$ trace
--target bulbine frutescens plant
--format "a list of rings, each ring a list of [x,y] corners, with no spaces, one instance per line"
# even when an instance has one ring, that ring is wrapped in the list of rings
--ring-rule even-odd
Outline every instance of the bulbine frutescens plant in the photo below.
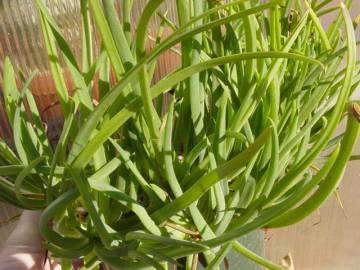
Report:
[[[133,0],[121,1],[122,16],[120,20],[112,0],[81,0],[81,8],[83,41],[81,66],[76,60],[56,23],[42,0],[36,0],[51,72],[64,118],[62,132],[55,148],[50,145],[29,86],[35,73],[23,82],[21,91],[17,91],[16,76],[9,59],[4,61],[4,106],[13,131],[12,147],[1,141],[0,170],[1,199],[20,208],[42,210],[40,229],[49,251],[64,262],[80,257],[84,258],[86,268],[93,269],[101,262],[119,269],[166,268],[178,264],[176,258],[187,257],[185,269],[196,269],[198,253],[203,253],[209,269],[217,269],[231,248],[271,270],[283,268],[254,254],[235,239],[263,227],[280,227],[296,223],[317,209],[338,187],[359,131],[360,104],[350,98],[360,81],[354,30],[357,20],[353,23],[348,11],[351,1],[329,9],[330,0],[305,2],[297,1],[200,1],[176,0],[178,21],[172,21],[156,10],[165,0],[149,0],[132,34],[130,29]],[[177,53],[181,59],[181,67],[167,75],[157,83],[151,83],[158,57],[167,50]],[[161,18],[157,39],[151,50],[147,51],[149,23],[155,15]],[[71,75],[76,95],[69,97],[59,58]],[[101,38],[101,52],[93,53],[93,27]],[[322,26],[321,17],[331,13],[335,19],[327,29]],[[347,122],[345,131],[334,138],[334,133],[343,118]],[[172,30],[167,38],[160,38],[165,28]],[[109,82],[110,74],[114,74],[117,82],[113,87]],[[94,102],[93,91],[98,90],[98,102]]]

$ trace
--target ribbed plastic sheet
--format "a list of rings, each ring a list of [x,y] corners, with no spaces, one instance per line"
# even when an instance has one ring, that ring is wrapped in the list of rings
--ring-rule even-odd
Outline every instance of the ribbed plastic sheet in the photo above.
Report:
[[[61,127],[62,119],[52,79],[49,71],[48,62],[41,31],[38,14],[34,0],[0,0],[0,90],[2,86],[3,61],[7,55],[10,58],[16,70],[21,70],[26,76],[36,69],[40,71],[29,86],[34,95],[43,119],[47,123],[50,139],[56,141],[58,135]],[[80,4],[80,0],[45,0],[46,5],[58,24],[70,46],[79,64],[81,63],[81,48],[82,40],[81,27]],[[178,66],[178,56],[170,51],[159,58],[154,80],[158,80],[164,75]],[[147,1],[145,0],[134,0],[132,12],[132,20],[131,29],[135,34],[137,22],[142,12]],[[2,106],[0,106],[0,137],[11,140],[11,132]],[[163,13],[167,10],[167,17],[176,22],[175,1],[168,0],[161,6],[159,11]],[[149,29],[149,43],[148,47],[150,50],[152,41],[156,35],[160,20],[158,16],[154,16]],[[94,41],[94,53],[98,53],[100,45],[99,38],[95,30],[93,37]],[[69,92],[73,93],[73,86],[66,69],[63,69],[65,76]],[[122,14],[121,5],[122,7],[122,0],[115,0],[115,4],[121,20]],[[164,36],[170,32],[165,29]]]

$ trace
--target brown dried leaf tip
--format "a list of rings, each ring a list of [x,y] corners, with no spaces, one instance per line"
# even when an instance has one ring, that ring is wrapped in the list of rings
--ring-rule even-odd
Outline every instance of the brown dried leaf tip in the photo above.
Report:
[[[281,263],[283,267],[285,267],[286,270],[295,270],[293,259],[291,254],[290,252],[282,259]]]
[[[81,222],[85,222],[88,215],[88,213],[86,209],[82,207],[77,207],[75,210],[75,214],[76,218],[80,220]]]
[[[360,105],[357,103],[352,103],[351,106],[351,112],[353,115],[358,121],[360,124]]]

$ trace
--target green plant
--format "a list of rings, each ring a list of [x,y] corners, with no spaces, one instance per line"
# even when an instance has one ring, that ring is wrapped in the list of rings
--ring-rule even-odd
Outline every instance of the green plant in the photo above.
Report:
[[[36,73],[23,82],[22,91],[17,90],[15,72],[8,58],[4,63],[4,104],[13,132],[13,146],[0,142],[0,196],[2,200],[25,209],[41,209],[40,230],[52,255],[65,261],[83,256],[87,269],[96,268],[100,261],[119,269],[137,269],[149,267],[165,269],[180,257],[187,257],[186,268],[192,270],[198,253],[203,253],[208,264],[207,269],[217,269],[228,251],[232,248],[269,269],[284,269],[250,252],[235,240],[239,237],[259,228],[287,226],[305,218],[334,193],[341,179],[358,134],[360,109],[358,101],[349,100],[360,81],[354,26],[348,11],[351,1],[334,8],[326,8],[331,1],[265,1],[198,1],[177,0],[178,22],[172,22],[163,14],[158,14],[161,19],[157,40],[152,51],[145,51],[150,19],[156,15],[157,9],[164,0],[149,0],[132,35],[129,29],[133,0],[122,0],[123,17],[119,19],[112,0],[81,0],[83,29],[82,65],[78,65],[70,48],[42,0],[36,0],[52,75],[64,118],[62,133],[55,149],[51,147],[28,85]],[[158,57],[167,50],[175,50],[181,59],[181,67],[155,84],[151,83]],[[69,97],[58,57],[63,58],[76,90],[74,97]],[[101,53],[93,54],[91,16],[102,41]],[[340,13],[326,31],[319,18],[331,12]],[[339,123],[347,118],[346,131],[333,138]],[[98,88],[99,98],[97,107],[93,103],[93,88]],[[173,30],[165,40],[160,38],[165,27]],[[109,81],[112,72],[118,82],[111,88]],[[345,57],[347,61],[344,70],[340,68]],[[164,97],[171,98],[168,105]]]

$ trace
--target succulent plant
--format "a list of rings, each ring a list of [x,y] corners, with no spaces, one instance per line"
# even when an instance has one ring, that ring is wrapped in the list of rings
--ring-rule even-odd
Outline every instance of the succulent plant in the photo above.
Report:
[[[42,0],[36,0],[51,72],[64,120],[60,137],[54,148],[49,141],[29,85],[36,72],[28,78],[18,77],[8,57],[4,63],[4,106],[13,131],[13,143],[0,142],[0,199],[24,209],[42,210],[39,227],[47,248],[53,256],[65,262],[77,258],[84,258],[86,269],[96,268],[100,262],[118,269],[164,269],[179,265],[177,258],[186,257],[186,269],[196,269],[198,254],[203,254],[208,268],[217,270],[231,248],[269,269],[285,269],[252,252],[238,242],[237,238],[260,228],[282,227],[298,222],[316,210],[338,188],[359,132],[360,104],[351,98],[360,81],[356,50],[357,44],[354,31],[357,20],[353,23],[348,10],[352,1],[328,9],[331,0],[304,2],[299,0],[239,1],[176,1],[177,21],[157,11],[164,0],[149,0],[144,8],[134,31],[130,29],[133,0],[121,0],[122,15],[120,20],[112,0],[80,0],[83,31],[82,64],[77,62],[59,27]],[[177,54],[181,64],[179,68],[168,72],[159,82],[152,82],[158,57],[170,50]],[[155,16],[161,20],[151,49],[147,51],[149,23]],[[63,73],[64,68],[70,75],[75,94],[70,97]],[[331,13],[336,15],[327,30],[322,26],[321,18]],[[99,35],[102,49],[96,53],[93,45],[94,35]],[[334,135],[343,118],[347,120],[346,129],[339,135]],[[109,83],[112,75],[116,78],[116,84]],[[164,28],[169,35],[162,39]],[[19,78],[23,82],[18,92]]]

